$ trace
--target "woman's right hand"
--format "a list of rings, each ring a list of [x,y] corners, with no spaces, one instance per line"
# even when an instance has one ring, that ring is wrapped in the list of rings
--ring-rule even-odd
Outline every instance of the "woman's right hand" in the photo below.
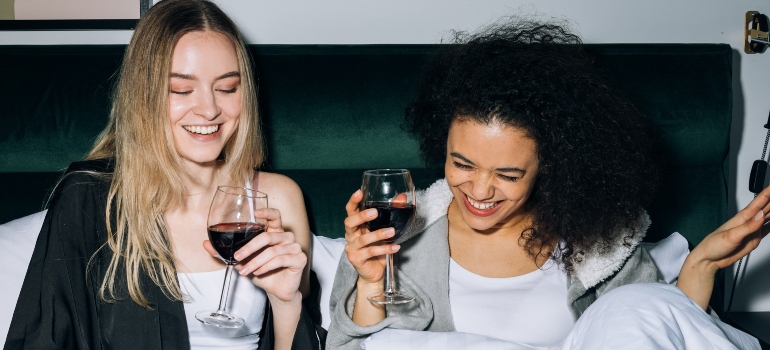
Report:
[[[384,240],[394,237],[395,231],[392,227],[370,232],[365,223],[377,218],[377,210],[372,208],[361,211],[358,207],[364,193],[358,189],[350,198],[346,206],[347,216],[344,222],[346,232],[345,237],[348,242],[345,248],[348,259],[359,274],[359,283],[364,283],[372,285],[382,285],[385,268],[385,255],[397,252],[401,246],[394,244],[386,244]]]

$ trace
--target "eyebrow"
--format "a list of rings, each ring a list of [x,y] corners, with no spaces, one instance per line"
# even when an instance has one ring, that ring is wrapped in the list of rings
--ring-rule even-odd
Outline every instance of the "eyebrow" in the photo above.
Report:
[[[186,74],[170,72],[170,78],[176,78],[188,80],[197,80],[197,76],[190,74]],[[240,78],[240,73],[236,71],[232,71],[227,73],[226,73],[219,76],[215,78],[215,80],[219,80],[232,77],[236,77]]]
[[[515,172],[521,173],[522,177],[526,172],[526,171],[520,168],[516,167],[506,167],[502,168],[497,168],[495,169],[496,171],[508,173]],[[450,154],[451,156],[459,159],[465,162],[475,166],[475,163],[474,163],[470,160],[462,155],[456,152],[451,152]]]

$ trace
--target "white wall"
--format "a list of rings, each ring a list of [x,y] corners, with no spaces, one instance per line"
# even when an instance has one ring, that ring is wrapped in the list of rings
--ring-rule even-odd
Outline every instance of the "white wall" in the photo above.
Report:
[[[748,204],[753,197],[747,190],[749,172],[752,162],[760,156],[766,131],[763,127],[770,109],[770,52],[760,55],[743,54],[743,20],[746,10],[756,10],[770,15],[770,2],[755,0],[732,1],[714,0],[658,0],[636,1],[598,0],[543,0],[538,2],[490,0],[482,1],[460,0],[398,0],[382,1],[334,0],[321,1],[311,0],[260,1],[250,0],[216,0],[238,23],[248,42],[262,44],[364,44],[387,43],[436,43],[452,29],[472,30],[503,15],[524,12],[569,19],[587,43],[728,43],[735,49],[734,64],[734,107],[731,152],[731,212]],[[770,278],[761,270],[770,268],[770,242],[765,242],[751,256],[745,280],[741,280],[733,310],[770,311]],[[22,44],[123,44],[128,42],[131,33],[127,31],[91,31],[87,32],[0,32],[0,45]]]

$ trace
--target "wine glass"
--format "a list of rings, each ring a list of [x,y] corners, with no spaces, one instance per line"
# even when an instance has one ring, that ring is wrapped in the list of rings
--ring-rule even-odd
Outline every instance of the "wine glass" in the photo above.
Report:
[[[369,231],[373,231],[393,226],[395,230],[395,235],[384,243],[393,243],[404,233],[413,221],[416,205],[414,187],[410,172],[404,169],[379,169],[365,171],[363,175],[362,187],[363,197],[361,203],[363,209],[376,208],[378,213],[378,217],[366,223]],[[391,305],[409,303],[416,297],[396,291],[397,285],[395,277],[394,258],[392,254],[386,254],[384,292],[366,297],[369,301],[376,304]]]
[[[212,201],[207,220],[209,240],[221,258],[227,265],[223,288],[218,309],[214,311],[201,311],[196,313],[195,318],[204,324],[224,328],[238,328],[244,325],[244,319],[236,315],[226,312],[233,267],[237,262],[234,257],[234,253],[244,246],[249,241],[266,230],[267,223],[265,219],[256,218],[254,214],[255,210],[268,207],[268,199],[267,194],[247,188],[227,186],[219,186]]]

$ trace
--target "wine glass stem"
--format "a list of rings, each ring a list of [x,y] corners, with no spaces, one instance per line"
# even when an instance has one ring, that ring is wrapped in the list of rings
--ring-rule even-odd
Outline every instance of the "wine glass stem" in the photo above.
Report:
[[[385,259],[386,257],[385,274],[385,293],[396,293],[396,285],[394,263],[394,258],[392,254],[386,254]]]
[[[235,264],[227,264],[225,277],[223,285],[222,292],[218,309],[216,313],[221,313],[225,312],[225,309],[228,301],[230,285],[232,277],[232,271]]]

